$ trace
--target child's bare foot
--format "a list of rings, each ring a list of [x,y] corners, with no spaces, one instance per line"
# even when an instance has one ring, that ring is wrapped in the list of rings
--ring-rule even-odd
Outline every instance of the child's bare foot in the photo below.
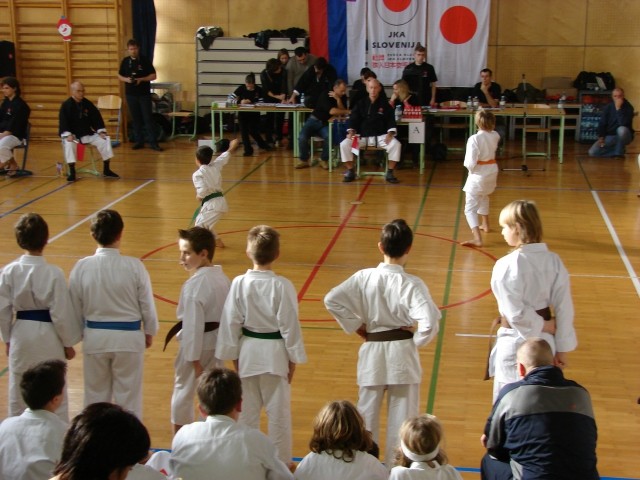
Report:
[[[482,225],[478,228],[484,232],[486,233],[490,232],[490,227],[487,225]]]
[[[462,246],[475,247],[482,247],[483,245],[482,241],[474,239],[472,240],[470,240],[462,242],[461,243]]]
[[[219,248],[225,248],[225,244],[224,243],[220,238],[216,238],[215,243],[216,247]]]

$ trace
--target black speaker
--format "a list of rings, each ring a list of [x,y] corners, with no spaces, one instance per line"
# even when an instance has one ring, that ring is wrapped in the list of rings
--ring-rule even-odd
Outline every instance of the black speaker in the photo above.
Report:
[[[16,77],[15,50],[14,43],[7,41],[0,41],[0,77],[12,76]]]

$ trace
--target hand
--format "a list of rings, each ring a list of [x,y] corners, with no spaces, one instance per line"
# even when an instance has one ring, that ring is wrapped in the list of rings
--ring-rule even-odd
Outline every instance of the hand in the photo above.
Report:
[[[231,141],[229,145],[229,151],[233,151],[238,148],[239,144],[239,140],[236,138],[232,140]]]
[[[554,357],[554,365],[563,370],[567,367],[568,363],[568,359],[567,352],[556,352],[555,356]]]
[[[247,99],[242,99],[240,102],[240,104],[250,104],[252,103],[251,100]]]
[[[555,335],[556,331],[556,320],[557,319],[553,318],[552,319],[543,321],[543,325],[542,332],[552,334],[550,335]]]
[[[346,138],[350,140],[352,139],[355,133],[355,132],[351,130],[347,132]]]
[[[102,139],[106,139],[108,135],[107,134],[106,132],[103,132],[99,133],[99,135]]]
[[[75,136],[72,134],[70,135],[69,135],[64,139],[68,142],[71,142],[75,140]]]
[[[195,377],[196,379],[200,377],[204,370],[200,362],[198,361],[194,361],[193,364]]]
[[[291,383],[293,378],[296,367],[296,364],[290,361],[289,362],[288,381],[289,385]]]
[[[430,105],[431,108],[436,108],[436,104],[437,105],[435,100],[431,100]]]
[[[362,324],[355,332],[356,334],[365,340],[367,339],[366,325],[364,324]]]
[[[286,94],[281,94],[276,97],[277,98],[282,102],[285,102],[286,100]]]
[[[487,437],[484,433],[480,438],[480,441],[483,447],[486,448],[487,442]]]
[[[150,348],[152,346],[153,340],[153,336],[149,334],[145,334],[145,346],[146,348]]]
[[[72,360],[75,357],[76,353],[74,348],[72,347],[64,347],[65,358],[68,360]]]
[[[331,90],[331,91],[328,92],[328,96],[331,98],[335,98],[336,97],[335,92]]]
[[[386,145],[389,145],[393,139],[394,137],[395,136],[391,133],[387,133],[387,135],[385,137],[385,141]]]
[[[605,145],[605,139],[604,137],[600,137],[599,136],[598,141],[600,148],[603,148]]]
[[[239,372],[239,361],[237,360],[233,360],[234,369],[237,371],[235,372]]]

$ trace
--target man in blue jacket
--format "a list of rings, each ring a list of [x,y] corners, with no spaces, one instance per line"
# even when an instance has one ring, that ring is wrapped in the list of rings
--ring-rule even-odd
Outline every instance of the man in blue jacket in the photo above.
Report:
[[[596,157],[622,157],[625,153],[625,146],[633,141],[634,131],[632,125],[634,110],[633,106],[624,97],[624,91],[620,88],[615,88],[612,93],[613,101],[606,106],[603,110],[599,121],[598,132],[598,139],[589,150],[589,155]]]

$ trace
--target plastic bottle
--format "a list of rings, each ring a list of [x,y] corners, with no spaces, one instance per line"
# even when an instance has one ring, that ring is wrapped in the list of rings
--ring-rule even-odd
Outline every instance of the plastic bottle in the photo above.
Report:
[[[305,94],[303,93],[301,93],[300,100],[300,105],[301,103],[304,107],[305,101]]]
[[[397,122],[401,121],[402,117],[402,107],[401,105],[397,105],[395,108],[395,121]]]
[[[477,96],[473,98],[473,109],[476,110],[479,108],[479,100]]]
[[[502,95],[499,103],[500,109],[502,109],[506,108],[506,99],[504,95]]]
[[[470,95],[467,100],[467,110],[472,110],[473,108],[473,103],[472,98]]]
[[[565,106],[566,96],[564,92],[563,92],[561,96],[559,97],[558,106],[559,109],[563,109]]]

